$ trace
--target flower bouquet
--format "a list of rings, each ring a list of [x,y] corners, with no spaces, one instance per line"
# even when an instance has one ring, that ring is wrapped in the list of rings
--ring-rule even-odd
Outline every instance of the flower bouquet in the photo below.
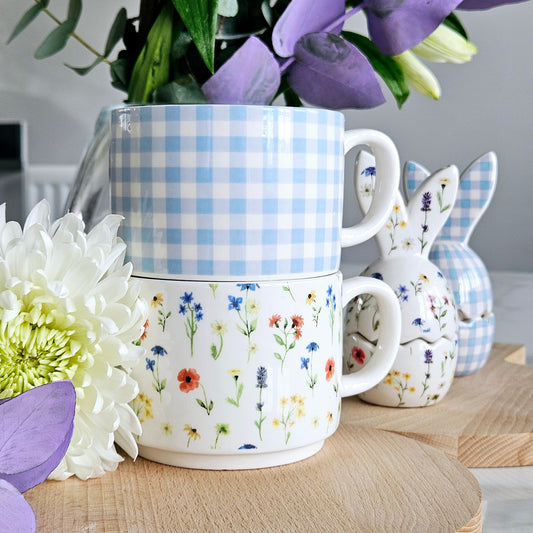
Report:
[[[121,8],[112,23],[103,51],[98,52],[75,32],[82,10],[82,0],[69,0],[67,16],[62,20],[49,10],[50,0],[35,0],[34,4],[23,16],[12,32],[10,40],[20,33],[40,14],[48,15],[57,25],[36,50],[35,57],[41,59],[59,52],[71,38],[77,39],[95,58],[89,66],[69,66],[83,76],[101,63],[109,64],[112,85],[126,92],[128,103],[217,103],[269,105],[282,96],[286,105],[299,106],[305,103],[330,109],[371,108],[384,103],[383,80],[400,108],[408,97],[410,86],[431,97],[438,98],[440,93],[438,82],[421,58],[433,61],[459,63],[469,61],[476,51],[454,10],[484,9],[525,0],[445,0],[428,2],[424,0],[201,0],[140,0],[138,14],[130,18],[125,8]],[[365,16],[367,25],[367,35],[345,30],[345,22],[354,16]],[[124,47],[113,60],[110,55],[121,40]]]

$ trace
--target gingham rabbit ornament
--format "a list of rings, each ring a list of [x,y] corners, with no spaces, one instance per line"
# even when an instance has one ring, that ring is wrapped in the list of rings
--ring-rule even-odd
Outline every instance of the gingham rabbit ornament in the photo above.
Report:
[[[399,190],[388,223],[374,236],[381,256],[361,273],[383,280],[396,292],[402,312],[402,333],[397,356],[390,372],[382,382],[360,396],[364,401],[385,406],[414,407],[430,405],[442,399],[450,388],[455,373],[458,327],[456,310],[452,292],[444,275],[428,258],[431,245],[450,213],[457,193],[459,175],[456,166],[450,166],[432,174],[416,189],[406,206]],[[354,300],[347,310],[344,346],[344,363],[347,372],[356,371],[364,366],[374,352],[380,328],[379,308],[371,296],[363,295]],[[367,152],[361,151],[356,162],[356,193],[362,211],[366,214],[372,201],[375,175],[374,158]]]
[[[436,239],[428,258],[437,265],[450,282],[458,310],[459,322],[459,335],[456,376],[468,375],[480,370],[485,364],[490,354],[494,335],[494,320],[491,282],[486,268],[482,260],[469,246],[469,240],[474,229],[487,208],[494,194],[497,178],[497,156],[492,152],[488,152],[472,162],[461,175],[457,198],[450,216]],[[408,195],[412,194],[429,175],[429,171],[414,161],[405,164],[403,177],[405,189]]]

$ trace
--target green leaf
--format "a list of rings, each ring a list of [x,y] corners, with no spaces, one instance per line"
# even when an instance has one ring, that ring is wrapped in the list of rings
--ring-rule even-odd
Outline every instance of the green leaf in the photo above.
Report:
[[[167,380],[165,377],[162,381],[161,379],[161,390],[165,389],[166,388]]]
[[[68,20],[75,20],[77,25],[77,23],[81,14],[82,8],[82,0],[69,0],[68,12],[67,17]]]
[[[191,75],[185,75],[176,79],[171,82],[156,89],[153,94],[153,101],[157,104],[193,104],[206,103],[206,98],[196,80]]]
[[[381,53],[376,47],[372,41],[366,37],[352,32],[343,31],[342,36],[357,47],[367,58],[373,68],[376,72],[384,81],[390,90],[396,100],[398,106],[400,109],[409,96],[409,90],[405,76],[402,70],[399,66],[392,58]]]
[[[250,323],[249,329],[250,333],[254,332],[257,328],[258,320],[257,318],[253,320]]]
[[[104,56],[99,55],[96,59],[95,59],[93,63],[86,67],[76,67],[66,64],[64,65],[66,66],[80,75],[83,76],[89,73],[90,71],[104,60]]]
[[[217,11],[217,0],[172,0],[173,5],[187,28],[203,60],[210,71],[214,73],[214,50],[216,29]]]
[[[290,350],[294,349],[295,345],[296,347],[296,342],[295,340],[289,345],[288,350]]]
[[[19,21],[8,39],[7,45],[30,24],[39,14],[42,11],[48,6],[50,0],[43,0],[39,2],[26,11]]]
[[[444,24],[458,33],[468,40],[468,36],[466,30],[458,17],[453,11],[444,19],[443,24]]]
[[[183,24],[180,23],[180,29],[176,34],[176,30],[174,30],[174,38],[171,52],[171,56],[174,61],[176,61],[184,57],[192,40],[190,34],[184,29]]]
[[[123,36],[125,31],[127,20],[127,12],[125,8],[121,8],[117,14],[112,25],[107,38],[104,51],[104,56],[107,57],[112,51],[115,46],[120,40]]]
[[[44,40],[35,52],[34,57],[37,59],[43,59],[51,56],[57,53],[63,49],[67,43],[68,40],[76,25],[76,21],[68,18],[67,20],[54,29]]]
[[[277,343],[282,346],[285,346],[285,342],[283,340],[279,335],[275,334],[274,333],[274,337]]]
[[[212,344],[211,347],[211,354],[212,358],[216,360],[218,357],[217,352],[217,348],[215,344]]]
[[[173,9],[170,4],[166,4],[158,16],[149,33],[146,41],[135,63],[131,76],[128,93],[128,101],[134,103],[145,103],[149,101],[155,89],[168,82],[170,67],[170,52],[172,45]]]
[[[282,358],[281,354],[280,354],[276,352],[275,354],[274,352],[274,357],[279,360],[282,360]]]
[[[110,64],[111,85],[116,88],[123,91],[128,92],[128,60],[125,58],[119,58],[114,61]]]
[[[200,399],[196,399],[196,401],[198,404],[198,405],[207,410],[207,407],[204,402]]]

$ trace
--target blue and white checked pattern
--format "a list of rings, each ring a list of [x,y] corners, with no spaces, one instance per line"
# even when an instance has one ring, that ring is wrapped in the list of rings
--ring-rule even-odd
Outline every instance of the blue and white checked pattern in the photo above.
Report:
[[[342,113],[312,109],[249,106],[141,106],[116,110],[112,115],[112,137],[110,155],[110,172],[113,212],[125,216],[121,234],[127,245],[127,260],[132,261],[136,273],[140,274],[192,279],[229,277],[250,278],[302,277],[337,271],[340,261],[340,233],[342,218],[344,153],[343,148],[344,121]]]
[[[448,241],[437,241],[430,252],[429,259],[436,264],[448,281],[453,292],[457,307],[463,318],[470,319],[476,318],[492,311],[492,289],[489,274],[483,262],[475,252],[463,243]]]
[[[462,376],[471,374],[476,372],[482,368],[489,358],[492,347],[495,326],[494,319],[494,315],[490,314],[487,318],[481,317],[471,321],[460,321],[459,326],[458,357],[455,376]]]

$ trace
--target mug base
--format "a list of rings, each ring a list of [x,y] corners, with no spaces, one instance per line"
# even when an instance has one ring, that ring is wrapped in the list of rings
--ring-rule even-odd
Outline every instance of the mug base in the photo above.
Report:
[[[139,456],[152,461],[172,466],[195,469],[210,470],[240,470],[265,468],[279,466],[296,462],[309,458],[320,451],[325,441],[321,440],[312,444],[293,449],[274,452],[243,454],[201,454],[185,452],[177,452],[139,445]]]

